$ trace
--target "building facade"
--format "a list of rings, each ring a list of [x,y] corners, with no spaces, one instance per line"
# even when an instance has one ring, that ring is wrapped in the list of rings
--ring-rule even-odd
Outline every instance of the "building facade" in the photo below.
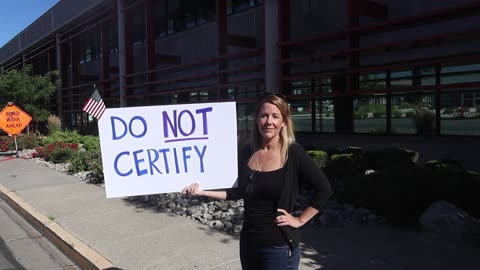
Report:
[[[437,154],[460,159],[463,149],[479,149],[480,115],[480,1],[460,0],[454,2],[445,0],[221,0],[63,0],[0,49],[0,66],[6,70],[31,64],[35,74],[44,74],[51,70],[61,71],[57,91],[51,102],[51,112],[61,116],[66,128],[87,129],[95,123],[80,108],[91,93],[95,84],[108,107],[140,106],[203,102],[237,101],[238,130],[250,130],[256,101],[267,92],[281,92],[289,100],[299,137],[308,143],[317,140],[366,146],[376,142],[384,146],[406,146],[430,142],[441,151]]]

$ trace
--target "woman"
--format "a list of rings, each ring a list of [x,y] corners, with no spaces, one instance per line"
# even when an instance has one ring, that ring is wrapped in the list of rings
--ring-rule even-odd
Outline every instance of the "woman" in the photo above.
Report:
[[[288,105],[285,100],[274,94],[269,94],[260,101],[257,108],[254,125],[249,146],[239,149],[239,167],[238,188],[230,189],[223,191],[209,191],[200,189],[199,184],[195,183],[186,188],[181,192],[192,195],[206,196],[216,199],[224,199],[231,200],[243,198],[245,207],[243,227],[240,238],[240,254],[242,269],[298,269],[300,257],[298,228],[305,224],[322,209],[332,192],[329,182],[323,173],[302,147],[295,143],[293,122]],[[300,190],[305,183],[315,191],[309,206],[297,217],[290,214],[293,209]]]

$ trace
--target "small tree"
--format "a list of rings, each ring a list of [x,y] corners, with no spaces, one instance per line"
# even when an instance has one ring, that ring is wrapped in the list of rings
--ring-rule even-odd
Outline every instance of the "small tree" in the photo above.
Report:
[[[0,72],[0,104],[7,104],[8,101],[11,101],[31,115],[34,123],[34,130],[36,130],[39,122],[46,121],[50,115],[48,108],[49,98],[55,90],[55,86],[52,82],[51,78],[59,72],[53,71],[44,76],[36,76],[32,75],[32,67],[28,65],[19,70],[14,69]]]

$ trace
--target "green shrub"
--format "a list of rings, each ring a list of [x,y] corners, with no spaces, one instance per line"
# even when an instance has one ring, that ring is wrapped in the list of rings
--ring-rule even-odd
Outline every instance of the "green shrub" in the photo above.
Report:
[[[35,157],[39,157],[51,162],[56,163],[65,163],[78,149],[78,145],[74,143],[55,142],[50,144],[45,147],[36,147],[36,153]]]
[[[84,135],[80,135],[77,131],[57,131],[47,137],[43,138],[43,145],[48,145],[57,142],[74,143],[87,150],[95,150],[100,148],[100,142],[97,136]]]
[[[354,111],[354,119],[363,119],[367,118],[367,113],[362,111]]]
[[[28,135],[22,134],[21,135],[17,137],[17,142],[19,150],[24,149],[34,149],[40,145],[41,139],[39,136],[35,135],[27,134]]]
[[[351,177],[357,174],[362,174],[364,169],[362,165],[363,163],[362,157],[363,156],[351,153],[349,154],[336,154],[332,155],[328,161],[326,166],[325,171],[330,177],[339,178],[346,178]]]
[[[319,167],[323,168],[326,166],[328,158],[328,154],[326,152],[318,150],[309,150],[307,152],[317,164]]]
[[[92,150],[99,151],[100,147],[100,143],[99,138],[100,137],[87,135],[81,137],[80,143],[84,149],[88,150]]]
[[[95,169],[98,165],[96,164],[101,164],[101,158],[100,151],[98,150],[90,150],[88,151],[82,150],[78,151],[77,151],[70,157],[69,162],[70,162],[69,171],[73,173],[84,171],[91,171]]]
[[[400,118],[404,115],[403,114],[401,111],[397,110],[393,110],[392,113],[392,117],[396,118]]]
[[[415,223],[423,211],[433,202],[433,198],[428,193],[427,182],[425,178],[421,176],[422,172],[413,167],[412,169],[395,171],[391,170],[382,171],[367,175],[360,175],[344,180],[344,189],[340,196],[343,199],[354,204],[362,206],[372,210],[378,214],[385,217],[394,224],[401,225],[409,225]]]
[[[444,168],[448,168],[456,170],[463,170],[461,163],[455,160],[449,159],[442,159],[440,160],[435,160],[427,161],[424,166],[426,167],[433,168],[438,168],[436,169]]]
[[[480,176],[462,171],[444,167],[440,168],[430,167],[413,167],[400,169],[389,169],[366,175],[358,175],[344,180],[344,190],[338,194],[345,201],[368,208],[385,217],[395,225],[412,225],[417,224],[419,217],[427,207],[437,200],[446,200],[456,205],[475,217],[480,217],[480,198],[476,193],[480,188]]]
[[[346,147],[348,148],[344,148],[338,149],[339,148],[328,149],[327,152],[329,157],[331,158],[331,156],[341,154],[352,154],[360,156],[363,154],[363,149],[359,147]]]
[[[53,163],[63,163],[67,162],[73,154],[74,152],[74,150],[70,148],[57,147],[50,152],[49,155],[45,156],[45,160],[49,161]]]
[[[99,148],[96,149],[76,151],[69,159],[70,166],[69,167],[69,172],[73,173],[85,171],[89,171],[91,172],[89,176],[88,182],[95,184],[103,183],[104,181],[103,169],[101,157],[101,153]]]
[[[384,117],[385,113],[384,111],[374,111],[373,114],[374,117],[377,118]]]
[[[78,134],[78,132],[74,130],[70,131],[66,130],[68,131],[58,131],[54,132],[47,137],[46,136],[43,140],[43,144],[44,146],[57,142],[73,143],[77,144],[81,144],[82,139],[82,135]]]
[[[1,136],[0,139],[0,152],[5,152],[11,150],[15,150],[15,145],[14,138],[9,136]]]
[[[380,170],[389,168],[406,167],[414,167],[419,157],[419,153],[413,151],[395,148],[386,148],[383,149],[368,151],[365,154],[365,158],[368,169]]]
[[[34,135],[26,134],[20,134],[17,138],[17,147],[19,151],[23,150],[24,149],[35,149],[38,145],[39,147],[41,139],[38,136]],[[15,138],[11,136],[0,136],[0,151],[4,152],[7,151],[14,151],[15,149]]]

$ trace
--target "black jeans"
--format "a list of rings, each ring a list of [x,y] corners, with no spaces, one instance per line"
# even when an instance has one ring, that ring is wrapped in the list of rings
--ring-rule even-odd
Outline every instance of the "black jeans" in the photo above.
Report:
[[[241,240],[240,243],[240,256],[242,268],[244,270],[298,270],[300,258],[300,250],[297,246],[292,252],[288,245],[280,246],[260,247],[247,243]]]

